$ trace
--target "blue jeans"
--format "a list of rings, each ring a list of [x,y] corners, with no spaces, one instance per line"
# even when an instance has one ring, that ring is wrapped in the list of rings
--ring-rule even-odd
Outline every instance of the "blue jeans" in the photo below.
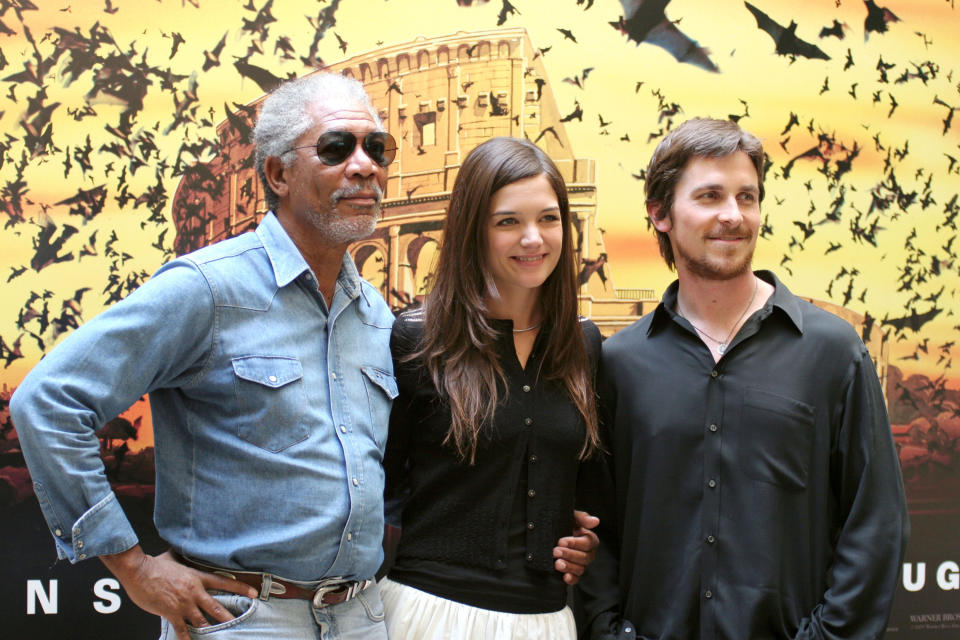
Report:
[[[388,640],[384,621],[384,610],[378,586],[375,582],[354,598],[339,604],[315,608],[309,600],[270,598],[266,600],[254,599],[233,594],[213,593],[214,598],[237,617],[230,621],[202,628],[188,627],[191,638],[215,640],[261,640],[266,637],[281,640]],[[175,640],[176,636],[170,624],[162,619],[160,640]]]

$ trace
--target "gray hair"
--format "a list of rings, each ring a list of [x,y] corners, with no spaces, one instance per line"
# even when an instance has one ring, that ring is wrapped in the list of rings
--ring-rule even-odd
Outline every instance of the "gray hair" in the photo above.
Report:
[[[309,110],[311,106],[330,99],[343,98],[359,101],[367,108],[377,127],[382,129],[382,123],[363,86],[359,81],[341,74],[322,72],[285,82],[277,87],[263,102],[253,134],[256,171],[263,186],[266,202],[270,210],[276,210],[279,200],[267,181],[264,167],[267,157],[279,157],[284,167],[289,167],[294,159],[288,154],[298,138],[316,124]]]

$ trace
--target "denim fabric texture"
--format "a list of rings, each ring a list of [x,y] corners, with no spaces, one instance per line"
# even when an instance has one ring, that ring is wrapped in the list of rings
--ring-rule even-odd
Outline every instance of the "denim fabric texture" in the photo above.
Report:
[[[43,511],[61,558],[77,561],[130,548],[137,540],[105,477],[95,432],[149,391],[155,442],[156,484],[155,522],[162,537],[181,553],[220,567],[264,571],[295,580],[371,578],[381,562],[383,525],[383,452],[391,403],[397,392],[389,346],[393,315],[377,290],[361,279],[349,254],[345,254],[330,309],[317,289],[317,279],[272,212],[256,230],[171,261],[130,296],[80,327],[36,366],[13,395],[11,411]]]
[[[373,583],[351,600],[339,604],[316,608],[307,600],[271,598],[267,600],[252,599],[237,595],[215,592],[213,597],[236,617],[231,621],[201,628],[187,627],[191,638],[215,640],[261,640],[265,638],[276,638],[286,640],[388,640],[384,620],[384,608],[377,583]],[[162,619],[160,640],[176,640],[176,635],[168,622]]]

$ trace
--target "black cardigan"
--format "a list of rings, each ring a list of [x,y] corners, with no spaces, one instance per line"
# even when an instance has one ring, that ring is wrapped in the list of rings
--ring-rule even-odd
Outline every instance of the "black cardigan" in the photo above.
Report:
[[[420,310],[402,314],[394,325],[391,343],[399,392],[393,406],[385,460],[387,502],[407,493],[402,512],[402,534],[396,557],[418,559],[497,570],[504,569],[513,555],[508,551],[508,523],[518,515],[510,512],[514,504],[524,505],[526,568],[554,572],[552,550],[560,537],[571,535],[579,475],[594,467],[577,459],[586,434],[583,419],[561,385],[537,375],[548,327],[542,328],[524,371],[514,351],[510,320],[491,320],[502,335],[495,344],[510,392],[500,389],[500,401],[492,424],[483,425],[473,466],[460,460],[452,445],[442,445],[450,424],[449,409],[438,395],[421,360],[406,362],[405,357],[419,347],[423,328]],[[582,318],[581,326],[593,369],[599,355],[601,336],[595,324]],[[526,487],[527,500],[514,502],[518,488]]]

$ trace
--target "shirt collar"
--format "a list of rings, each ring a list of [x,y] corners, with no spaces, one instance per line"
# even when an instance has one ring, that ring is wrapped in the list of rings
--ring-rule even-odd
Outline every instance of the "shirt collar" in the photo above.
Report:
[[[310,268],[297,247],[272,211],[267,213],[256,230],[270,261],[278,287],[284,287],[305,272],[311,272]],[[337,282],[351,299],[359,295],[361,278],[350,253],[345,250]]]
[[[781,311],[792,323],[801,334],[803,330],[802,315],[799,299],[791,293],[787,287],[770,271],[766,270],[754,271],[756,276],[774,286],[774,292],[770,297],[764,307],[764,317],[769,316],[775,309]],[[663,328],[672,318],[675,312],[679,287],[679,281],[675,280],[666,290],[660,302],[654,311],[652,319],[647,329],[648,336],[652,335]]]

